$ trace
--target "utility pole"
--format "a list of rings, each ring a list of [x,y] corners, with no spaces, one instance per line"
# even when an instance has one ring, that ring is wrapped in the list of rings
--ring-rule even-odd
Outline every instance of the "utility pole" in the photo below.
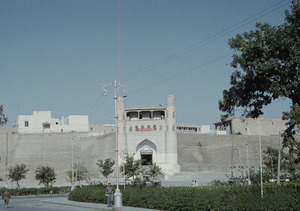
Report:
[[[232,143],[231,156],[231,179],[233,179],[233,155],[234,151],[233,146],[233,135],[231,138]]]
[[[7,182],[8,177],[7,179],[8,175],[7,173],[8,167],[8,131],[6,134],[6,165],[5,174],[5,178],[6,186],[8,186],[8,180]]]
[[[260,175],[261,191],[261,196],[263,199],[263,182],[262,167],[262,153],[261,138],[261,119],[259,116],[257,119],[257,129],[259,136],[259,147],[260,163]]]
[[[278,164],[277,179],[277,184],[280,184],[280,176],[281,160],[281,142],[282,132],[284,131],[280,131],[279,134],[279,139],[278,154]]]
[[[72,185],[71,190],[72,192],[75,188],[74,183],[74,157],[73,159],[74,153],[74,132],[72,129],[72,171],[71,169],[72,173],[71,181]]]
[[[114,81],[114,83],[106,84],[102,84],[103,88],[102,87],[103,95],[106,96],[106,87],[110,87],[113,86],[114,88],[114,93],[115,111],[115,140],[116,146],[115,150],[116,154],[116,170],[115,168],[116,174],[116,190],[114,196],[114,204],[115,208],[121,208],[122,206],[122,194],[119,188],[119,149],[118,130],[118,122],[119,118],[118,113],[118,101],[117,101],[120,89],[122,87],[127,86],[125,85],[121,85],[121,84]],[[126,95],[123,96],[126,97]]]
[[[248,185],[252,184],[251,183],[250,172],[250,168],[249,164],[250,166],[249,161],[249,150],[248,143],[246,143],[246,150],[247,160],[247,164],[248,178]]]

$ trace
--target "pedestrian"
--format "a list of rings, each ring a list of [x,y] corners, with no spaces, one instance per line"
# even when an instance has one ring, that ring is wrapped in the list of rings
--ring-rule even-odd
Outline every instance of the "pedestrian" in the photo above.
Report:
[[[2,199],[4,199],[5,207],[6,209],[7,207],[9,202],[10,196],[10,194],[7,189],[6,189],[2,196]]]
[[[112,207],[112,204],[114,191],[113,186],[112,188],[111,183],[108,183],[108,185],[105,190],[105,193],[107,197],[107,205],[108,207]]]
[[[192,180],[191,187],[194,187],[195,183],[194,184],[194,180]]]
[[[199,186],[197,180],[194,180],[194,187],[198,187]]]

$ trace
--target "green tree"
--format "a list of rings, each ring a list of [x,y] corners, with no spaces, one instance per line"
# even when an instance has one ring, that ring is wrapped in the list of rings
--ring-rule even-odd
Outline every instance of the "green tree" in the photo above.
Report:
[[[105,158],[105,161],[102,160],[98,160],[98,163],[95,164],[99,166],[99,169],[102,175],[107,179],[108,176],[114,171],[113,167],[115,163],[115,161],[110,158],[106,159]]]
[[[141,159],[137,160],[134,160],[134,157],[132,156],[127,155],[126,158],[126,163],[124,165],[125,169],[125,173],[122,165],[121,170],[128,178],[133,177],[134,180],[134,177],[139,175],[143,170],[142,167],[142,161]]]
[[[81,181],[85,181],[88,182],[90,178],[87,168],[83,165],[85,164],[79,164],[74,167],[74,180],[79,182],[80,186],[82,186],[81,183]],[[68,170],[70,171],[67,171],[67,181],[71,183],[72,183],[72,170]]]
[[[15,165],[14,167],[10,167],[9,170],[8,178],[13,182],[16,182],[17,184],[18,189],[20,189],[19,181],[26,178],[26,174],[27,174],[29,170],[25,164],[23,164],[17,165],[19,164]]]
[[[230,82],[232,86],[227,90],[223,90],[223,99],[219,101],[219,109],[233,116],[235,109],[239,107],[245,109],[246,117],[256,118],[263,114],[262,110],[264,106],[271,104],[274,99],[282,98],[291,100],[291,106],[289,111],[283,111],[282,119],[287,120],[287,128],[284,133],[283,147],[288,149],[289,153],[288,157],[291,170],[294,164],[300,163],[300,142],[294,139],[295,130],[299,129],[300,119],[300,84],[299,80],[300,72],[300,35],[299,31],[300,23],[300,0],[292,0],[291,11],[285,11],[286,19],[284,23],[276,27],[265,23],[256,23],[256,29],[237,35],[229,41],[230,47],[239,53],[234,54],[231,66],[236,69],[231,76]],[[295,170],[299,169],[299,165]]]
[[[150,177],[154,178],[160,174],[161,172],[161,168],[155,163],[149,166],[149,168],[148,173]]]
[[[278,166],[278,149],[270,148],[272,147],[267,147],[267,150],[264,150],[263,153],[263,159],[265,167],[264,170],[266,171],[263,173],[270,175],[270,176],[272,179],[277,178]]]
[[[52,168],[48,166],[39,166],[35,171],[35,179],[38,180],[39,180],[39,184],[43,184],[46,186],[44,187],[49,187],[49,183],[50,184],[52,185],[56,180],[56,176],[54,168]]]
[[[0,105],[0,126],[2,126],[6,124],[8,122],[8,118],[6,116],[5,118],[3,105]]]

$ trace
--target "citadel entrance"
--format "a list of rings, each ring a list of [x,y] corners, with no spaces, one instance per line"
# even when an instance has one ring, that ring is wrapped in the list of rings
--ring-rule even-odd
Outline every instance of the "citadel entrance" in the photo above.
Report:
[[[143,154],[141,151],[141,155],[142,165],[152,165],[152,153],[150,154]]]
[[[136,153],[135,159],[141,159],[142,161],[142,165],[144,166],[151,165],[156,162],[157,162],[156,157],[156,148],[155,144],[147,139],[145,139],[137,145],[136,150],[137,155]]]

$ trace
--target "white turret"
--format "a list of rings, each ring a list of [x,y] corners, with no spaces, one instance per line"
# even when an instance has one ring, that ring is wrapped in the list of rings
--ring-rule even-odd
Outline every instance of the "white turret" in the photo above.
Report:
[[[174,96],[170,94],[167,98],[167,103],[166,112],[167,110],[166,119],[166,129],[167,127],[166,136],[166,163],[175,164],[179,163],[178,162],[177,153],[177,144],[176,125],[176,113],[175,102],[175,98]]]

